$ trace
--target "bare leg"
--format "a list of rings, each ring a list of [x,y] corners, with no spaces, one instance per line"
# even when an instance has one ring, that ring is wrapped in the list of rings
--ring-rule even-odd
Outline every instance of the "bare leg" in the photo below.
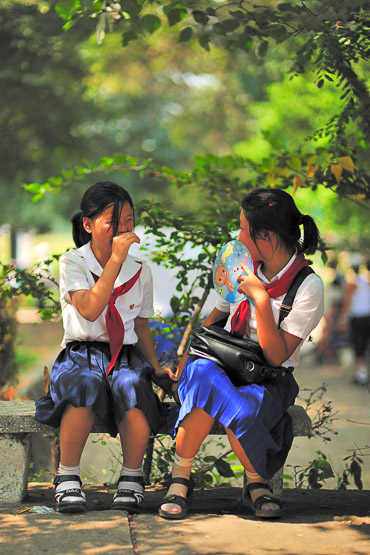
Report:
[[[211,416],[206,413],[202,408],[194,408],[184,419],[181,423],[178,430],[176,440],[176,451],[179,456],[189,458],[194,457],[198,451],[202,443],[211,430],[214,420]]]
[[[123,418],[119,426],[120,437],[125,466],[132,468],[137,468],[141,466],[150,434],[150,429],[149,424],[144,414],[138,408],[132,408],[124,414]]]
[[[202,443],[210,431],[215,420],[202,409],[198,408],[194,408],[184,419],[181,423],[178,430],[176,440],[176,451],[174,464],[172,474],[172,478],[180,478],[189,479],[192,462]],[[183,484],[174,483],[170,485],[167,495],[177,495],[186,498],[188,490],[187,486]],[[161,511],[174,515],[181,513],[181,506],[175,502],[170,502],[161,504]]]
[[[111,509],[138,510],[142,503],[144,498],[144,487],[142,467],[142,463],[150,433],[150,427],[146,417],[142,411],[134,407],[125,413],[119,426],[119,430],[123,456],[123,464],[120,473],[117,492],[114,496]]]
[[[61,463],[66,466],[78,466],[80,463],[81,456],[94,421],[94,414],[91,407],[82,407],[78,408],[71,405],[67,405],[61,420],[60,433],[60,441]]]
[[[267,481],[256,473],[251,463],[245,453],[239,441],[231,430],[227,428],[225,428],[232,449],[235,454],[245,469],[247,473],[248,483],[253,482],[259,482],[264,483]],[[250,491],[249,493],[253,504],[257,498],[267,493],[270,493],[269,490],[263,488],[259,488]],[[279,510],[279,505],[272,503],[265,503],[262,505],[263,509],[270,511]]]
[[[81,489],[80,474],[80,470],[79,466],[82,453],[94,421],[94,414],[91,407],[74,407],[68,403],[62,416],[60,428],[60,450],[61,454],[58,472],[55,482],[55,497],[57,505],[57,510],[61,512],[84,512],[86,509],[86,499],[85,495]]]

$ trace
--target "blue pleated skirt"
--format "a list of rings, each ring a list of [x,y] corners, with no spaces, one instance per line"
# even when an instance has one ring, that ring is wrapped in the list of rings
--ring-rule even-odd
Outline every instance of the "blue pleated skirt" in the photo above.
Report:
[[[152,389],[151,376],[154,370],[152,366],[133,345],[124,345],[110,374],[106,377],[106,372],[110,359],[110,353],[109,344],[105,342],[80,342],[76,341],[67,344],[66,348],[60,352],[54,364],[51,372],[49,392],[36,402],[36,420],[54,427],[59,427],[63,412],[67,404],[77,407],[91,407],[93,411],[103,421],[106,428],[114,438],[117,434],[119,425],[125,412],[135,407],[142,411],[146,417],[152,432],[156,434],[165,423],[168,411],[166,405],[162,404]]]
[[[294,402],[299,390],[297,383],[290,372],[270,382],[239,387],[235,387],[221,368],[214,362],[206,359],[190,357],[180,377],[178,391],[182,406],[170,411],[167,421],[168,432],[175,438],[180,422],[195,408],[201,408],[225,427],[230,429],[238,439],[246,455],[257,473],[265,479],[269,479],[283,466],[293,441],[291,418],[286,411]]]

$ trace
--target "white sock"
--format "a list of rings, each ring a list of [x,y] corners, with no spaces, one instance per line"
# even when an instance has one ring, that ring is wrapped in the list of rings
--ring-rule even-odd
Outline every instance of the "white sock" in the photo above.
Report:
[[[75,466],[69,467],[60,463],[57,474],[62,476],[71,475],[80,476],[80,466]],[[80,482],[75,480],[66,481],[61,483],[57,485],[56,490],[56,494],[64,493],[62,492],[66,491],[64,490],[81,488]],[[71,495],[72,496],[67,496],[62,500],[69,502],[77,501],[81,501],[82,498]],[[82,492],[83,496],[85,497],[84,493]]]
[[[187,458],[181,457],[175,452],[173,471],[172,472],[172,478],[180,477],[182,478],[189,479],[192,465],[194,458]],[[181,496],[185,498],[189,488],[185,485],[175,483],[170,485],[167,495],[173,495],[173,494]],[[175,514],[181,512],[181,507],[174,503],[167,503],[162,505],[162,509]]]
[[[120,476],[143,476],[142,466],[133,469],[127,467],[123,464],[121,469],[120,474],[118,489],[127,489],[139,493],[144,493],[144,487],[141,483],[122,480]],[[117,501],[124,502],[133,502],[133,498],[120,496],[119,499],[114,499],[113,502]]]

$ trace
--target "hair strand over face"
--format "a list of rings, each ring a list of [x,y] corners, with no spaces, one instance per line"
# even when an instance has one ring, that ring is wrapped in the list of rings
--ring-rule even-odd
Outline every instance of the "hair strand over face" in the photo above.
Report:
[[[94,220],[104,212],[108,207],[113,207],[112,214],[112,221],[111,225],[114,235],[117,233],[122,209],[124,204],[128,203],[134,212],[133,202],[128,192],[122,187],[112,182],[107,181],[105,182],[98,182],[86,190],[82,198],[80,206],[80,212],[76,214],[72,217],[72,231],[74,242],[78,248],[90,241],[91,237],[84,228],[83,223],[83,218],[88,218]]]

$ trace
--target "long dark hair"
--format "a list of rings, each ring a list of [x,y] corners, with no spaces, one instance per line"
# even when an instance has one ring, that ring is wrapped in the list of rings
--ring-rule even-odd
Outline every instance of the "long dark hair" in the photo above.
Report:
[[[284,191],[279,189],[256,189],[242,199],[242,208],[249,225],[249,229],[251,237],[254,242],[263,236],[263,232],[271,231],[276,234],[280,241],[282,241],[289,252],[302,252],[308,254],[312,254],[317,250],[320,240],[320,234],[314,219],[309,215],[303,215],[298,209],[291,195]],[[303,226],[303,241],[301,238],[300,224]]]
[[[133,202],[128,192],[123,187],[111,182],[108,181],[104,182],[98,182],[86,190],[82,198],[80,205],[80,212],[76,213],[71,219],[72,225],[72,230],[73,240],[78,248],[89,242],[91,238],[91,234],[86,231],[83,226],[83,218],[86,217],[94,220],[109,207],[113,206],[111,227],[113,228],[113,235],[117,233],[120,218],[123,205],[128,202],[133,211],[134,209]]]

